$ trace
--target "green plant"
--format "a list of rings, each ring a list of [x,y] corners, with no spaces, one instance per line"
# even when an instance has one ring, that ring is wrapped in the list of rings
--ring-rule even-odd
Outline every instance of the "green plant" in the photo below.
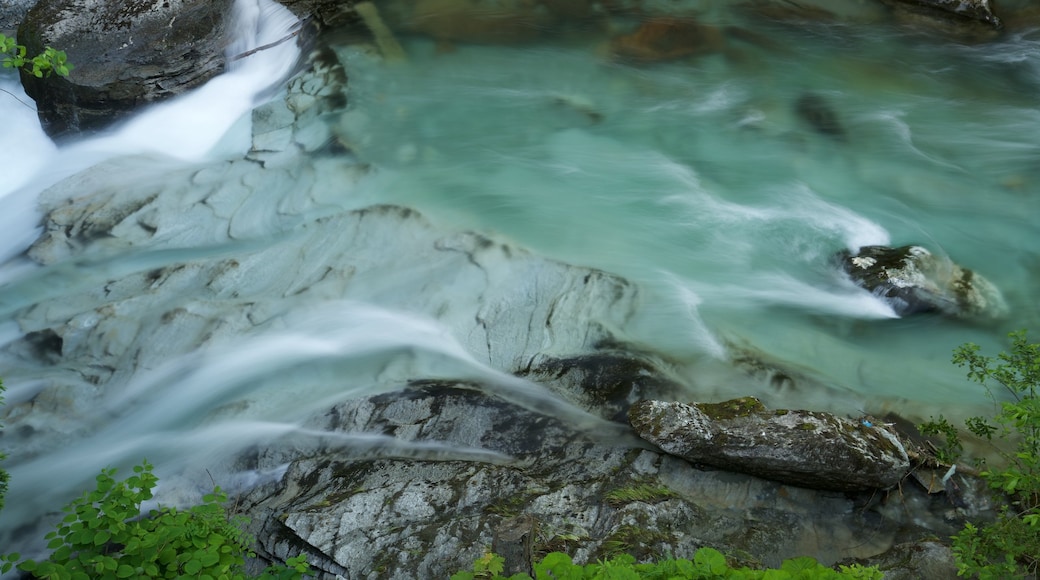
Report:
[[[840,579],[880,580],[883,576],[877,567],[841,566],[837,570],[823,566],[813,558],[796,558],[784,561],[779,568],[762,570],[731,566],[723,554],[713,548],[701,548],[695,554],[693,560],[670,559],[649,563],[637,563],[633,556],[625,554],[606,560],[584,565],[575,564],[567,554],[556,552],[550,553],[534,565],[535,579],[574,580],[698,580],[721,579],[746,580],[817,580]],[[460,572],[451,576],[451,580],[531,580],[530,576],[522,573],[507,577],[501,576],[505,560],[489,551],[474,563],[472,570]]]
[[[9,475],[4,469],[0,468],[0,510],[2,510],[4,503],[4,498],[8,487]],[[3,407],[4,400],[2,395],[5,389],[4,388],[2,380],[0,380],[0,407]],[[6,458],[6,454],[0,451],[0,461]],[[0,431],[4,427],[0,424]]]
[[[944,441],[941,445],[935,446],[933,450],[937,461],[942,464],[951,465],[960,459],[963,452],[963,446],[960,439],[960,435],[955,426],[946,419],[943,415],[939,415],[938,419],[933,418],[929,421],[918,426],[919,430],[923,435],[944,437]]]
[[[968,369],[967,378],[984,386],[996,409],[993,420],[976,415],[966,420],[968,431],[981,438],[991,441],[995,436],[1012,447],[999,447],[996,453],[1000,460],[993,465],[982,459],[980,475],[994,491],[1006,497],[1008,501],[994,522],[979,526],[968,523],[953,539],[953,548],[957,561],[959,575],[988,579],[1035,576],[1040,568],[1040,396],[1040,344],[1029,344],[1025,330],[1009,333],[1011,349],[994,357],[982,355],[978,345],[968,343],[954,350],[953,363]],[[934,421],[947,437],[947,447],[962,447],[949,433],[957,431],[941,416],[939,421]]]
[[[52,553],[46,561],[22,560],[18,554],[0,555],[0,572],[6,572],[14,567],[35,577],[53,580],[192,578],[202,580],[236,580],[246,578],[243,570],[246,556],[253,557],[249,547],[253,540],[238,527],[240,523],[229,517],[223,505],[228,499],[218,487],[204,497],[202,504],[184,510],[168,507],[153,510],[145,517],[141,517],[141,503],[152,498],[157,479],[150,464],[146,461],[132,469],[134,474],[121,481],[115,481],[116,469],[104,469],[96,478],[96,489],[85,493],[64,508],[65,518],[46,537]],[[264,580],[299,580],[309,569],[304,556],[287,560],[287,564],[270,567],[259,577]]]
[[[0,61],[5,68],[12,68],[23,69],[36,77],[41,78],[53,73],[63,77],[68,76],[74,65],[67,62],[67,56],[65,52],[47,46],[42,53],[31,57],[27,56],[27,48],[23,45],[17,44],[16,39],[0,34]]]
[[[998,409],[992,422],[982,417],[972,417],[965,422],[974,435],[990,440],[997,434],[1001,440],[1012,442],[1014,448],[997,450],[1002,461],[996,466],[985,464],[980,474],[992,489],[1008,496],[1009,501],[994,523],[978,527],[969,524],[955,536],[953,548],[958,560],[959,574],[991,578],[1022,577],[1036,574],[1040,566],[1040,396],[1040,344],[1029,344],[1025,330],[1010,333],[1011,349],[994,357],[981,355],[978,345],[968,344],[956,349],[953,360],[958,366],[967,367],[970,379],[984,386]],[[999,391],[1011,399],[999,401],[990,385],[994,383],[1000,387]]]

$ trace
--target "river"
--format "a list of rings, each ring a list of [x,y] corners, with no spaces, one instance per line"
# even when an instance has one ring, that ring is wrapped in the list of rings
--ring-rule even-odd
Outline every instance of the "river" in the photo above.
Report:
[[[954,347],[972,341],[995,353],[1015,328],[1040,329],[1040,107],[1040,31],[1019,28],[983,44],[879,21],[872,13],[806,22],[763,19],[723,6],[703,18],[723,31],[722,42],[705,54],[652,64],[612,59],[608,40],[633,24],[624,18],[571,21],[522,42],[480,44],[401,34],[406,60],[389,64],[344,36],[327,35],[348,75],[347,106],[317,119],[339,143],[306,159],[317,188],[338,182],[321,168],[366,167],[351,186],[319,193],[328,206],[348,210],[386,203],[414,208],[439,231],[475,231],[553,261],[601,270],[625,278],[639,287],[639,309],[617,332],[621,340],[666,359],[697,401],[756,394],[770,406],[826,409],[846,414],[961,417],[990,409],[985,393],[949,361]],[[291,226],[269,215],[289,203],[298,183],[266,178],[260,163],[251,177],[229,172],[265,194],[270,212],[257,211],[246,236],[193,249],[185,241],[70,258],[41,268],[23,255],[40,231],[39,195],[93,168],[89,182],[96,192],[150,182],[191,197],[200,167],[241,159],[248,152],[249,110],[265,98],[279,98],[266,85],[291,70],[296,54],[266,51],[186,98],[147,110],[118,131],[58,148],[45,138],[30,107],[0,92],[3,157],[0,164],[0,343],[0,374],[7,388],[4,438],[12,484],[1,526],[6,532],[48,510],[37,498],[41,484],[65,500],[104,465],[128,465],[146,454],[171,479],[187,463],[212,461],[264,438],[282,435],[311,404],[361,392],[308,391],[319,371],[306,361],[337,357],[320,372],[333,372],[347,364],[400,365],[400,372],[449,374],[458,368],[505,371],[477,362],[451,330],[400,302],[389,304],[376,290],[407,285],[415,293],[436,292],[442,278],[424,278],[420,264],[371,282],[370,301],[358,298],[329,314],[338,298],[319,294],[285,305],[287,323],[227,337],[199,352],[187,346],[177,360],[90,384],[59,358],[31,359],[18,347],[35,312],[64,302],[74,306],[125,272],[294,242]],[[1008,315],[996,320],[961,320],[931,315],[898,318],[889,305],[850,282],[835,264],[837,252],[873,245],[920,244],[993,281],[1007,301]],[[746,355],[792,379],[746,372],[732,360]],[[236,416],[234,402],[274,396],[260,414]],[[834,118],[816,127],[798,111],[809,101]],[[241,303],[224,303],[214,317],[234,320]],[[15,76],[3,71],[0,88],[20,95]],[[288,24],[280,19],[260,45],[284,34]],[[197,418],[216,409],[219,419],[200,430]],[[84,321],[71,305],[68,320]],[[122,310],[128,319],[152,315]]]

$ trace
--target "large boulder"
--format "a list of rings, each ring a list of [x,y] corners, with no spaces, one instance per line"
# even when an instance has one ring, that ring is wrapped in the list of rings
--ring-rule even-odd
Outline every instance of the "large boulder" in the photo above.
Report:
[[[27,94],[36,100],[42,125],[49,135],[56,137],[95,131],[125,117],[142,105],[166,99],[198,86],[224,70],[224,50],[228,40],[228,26],[233,0],[126,0],[115,2],[108,0],[41,0],[26,16],[18,31],[18,40],[32,53],[42,52],[45,46],[53,46],[66,51],[75,68],[67,79],[53,76],[38,79],[23,72],[22,81]]]
[[[933,312],[961,318],[997,318],[1006,314],[1007,306],[999,290],[982,276],[951,261],[948,257],[936,255],[921,246],[908,245],[896,248],[881,246],[866,246],[859,249],[858,253],[844,252],[840,256],[842,268],[854,282],[889,303],[897,314],[904,315]]]
[[[630,409],[629,418],[639,435],[664,451],[690,461],[815,489],[843,491],[858,491],[894,487],[908,474],[910,465],[906,450],[896,435],[884,426],[868,421],[852,421],[827,413],[796,410],[767,410],[757,398],[747,397],[715,404],[692,404],[648,400],[639,402]]]

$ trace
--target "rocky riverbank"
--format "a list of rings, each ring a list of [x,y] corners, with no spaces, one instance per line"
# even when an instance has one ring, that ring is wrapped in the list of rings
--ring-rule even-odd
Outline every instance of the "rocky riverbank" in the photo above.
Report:
[[[302,552],[328,578],[434,578],[465,568],[490,545],[518,571],[541,552],[563,550],[584,561],[626,551],[642,558],[688,554],[704,545],[766,564],[805,554],[829,564],[849,560],[884,563],[891,577],[942,577],[952,572],[950,551],[934,541],[991,509],[970,477],[954,472],[934,489],[909,476],[917,468],[900,434],[877,419],[768,408],[744,399],[731,413],[699,415],[712,401],[692,400],[695,388],[673,373],[668,358],[627,341],[623,330],[642,305],[639,284],[599,270],[543,259],[501,237],[442,228],[411,208],[384,204],[354,209],[342,201],[373,168],[348,155],[355,142],[339,119],[349,99],[347,71],[334,51],[319,47],[282,97],[253,112],[252,148],[246,157],[176,169],[182,180],[149,178],[163,172],[161,161],[111,162],[59,183],[45,194],[44,233],[27,255],[43,266],[32,303],[7,303],[26,335],[5,347],[8,356],[47,361],[56,370],[32,401],[16,403],[9,440],[69,442],[103,426],[62,421],[113,391],[161,374],[191,376],[191,361],[169,372],[170,361],[261,337],[272,328],[299,331],[277,354],[314,341],[320,354],[301,356],[301,364],[319,368],[293,397],[279,398],[279,389],[232,401],[204,394],[195,414],[200,427],[231,412],[265,421],[278,412],[290,415],[291,434],[235,448],[221,460],[227,473],[276,474],[242,492],[237,508],[251,519],[264,558],[280,559]],[[431,335],[424,350],[387,336],[359,336],[370,357],[347,361],[327,337],[342,330],[345,318],[331,314],[365,303],[364,316],[410,316],[391,331]],[[74,261],[94,263],[98,277],[80,282],[74,297],[56,290],[62,265]],[[293,307],[312,298],[329,304],[325,319],[300,321]],[[772,450],[811,460],[810,447],[824,451],[814,465],[778,464]],[[700,450],[674,445],[677,431],[700,436]],[[95,176],[124,174],[121,187],[94,188]],[[460,43],[458,28],[448,34],[416,27],[412,31]],[[260,355],[249,381],[269,381]],[[694,416],[677,427],[660,410]],[[131,249],[142,257],[128,264],[118,259]],[[363,38],[366,29],[357,18],[353,32]],[[365,39],[355,49],[377,52]],[[983,12],[975,21],[996,26]]]

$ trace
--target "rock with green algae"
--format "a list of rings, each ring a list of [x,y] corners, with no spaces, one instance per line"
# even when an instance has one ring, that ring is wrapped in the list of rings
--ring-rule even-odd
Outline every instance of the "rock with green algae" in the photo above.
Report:
[[[910,465],[906,451],[896,435],[885,426],[867,422],[857,422],[827,413],[796,410],[780,413],[767,409],[753,396],[715,404],[693,404],[648,400],[637,403],[629,411],[630,422],[640,436],[666,452],[689,461],[814,489],[845,491],[857,491],[892,488],[909,473]]]

